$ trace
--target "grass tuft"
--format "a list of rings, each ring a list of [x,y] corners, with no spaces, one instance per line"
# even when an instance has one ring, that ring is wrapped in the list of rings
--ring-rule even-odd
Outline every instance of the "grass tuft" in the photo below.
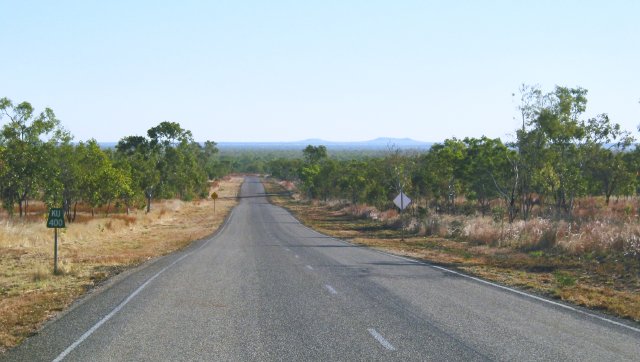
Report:
[[[576,278],[569,274],[565,272],[562,272],[558,271],[553,273],[554,278],[556,283],[558,287],[562,288],[574,286],[576,283]]]

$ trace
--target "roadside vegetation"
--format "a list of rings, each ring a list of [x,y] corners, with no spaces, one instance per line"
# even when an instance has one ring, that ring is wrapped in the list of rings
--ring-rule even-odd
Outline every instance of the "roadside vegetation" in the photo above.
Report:
[[[303,223],[323,233],[360,245],[372,247],[456,269],[485,279],[618,316],[640,322],[640,263],[636,259],[610,249],[602,248],[601,236],[609,237],[618,231],[609,229],[605,231],[608,235],[592,234],[582,240],[578,234],[568,235],[565,222],[555,227],[537,219],[528,223],[517,221],[510,228],[501,236],[502,223],[497,223],[489,217],[457,215],[441,215],[424,218],[423,224],[437,225],[437,229],[429,230],[424,227],[408,229],[402,239],[400,215],[396,210],[391,209],[380,212],[373,207],[364,205],[352,205],[347,202],[311,200],[303,196],[291,183],[270,178],[265,183],[268,193],[280,195],[271,197],[272,202],[289,210]],[[580,243],[583,247],[572,249],[565,246]],[[545,236],[553,238],[546,241]]]
[[[75,142],[49,107],[38,114],[28,101],[16,104],[7,98],[1,98],[0,103],[0,195],[2,206],[0,213],[0,351],[13,346],[32,333],[44,322],[86,292],[110,277],[150,259],[172,252],[214,232],[234,204],[241,181],[240,177],[227,177],[214,142],[197,143],[190,132],[175,122],[162,122],[148,130],[145,136],[134,135],[123,137],[113,149],[103,148],[94,140]],[[53,231],[45,226],[48,210],[53,207],[64,208],[67,229],[59,229],[59,266],[57,275],[53,275]],[[209,197],[214,191],[220,197],[216,202]]]
[[[3,122],[0,132],[0,196],[3,208],[11,217],[28,218],[32,213],[30,202],[40,201],[49,207],[63,207],[68,222],[75,221],[78,204],[89,205],[94,216],[96,208],[102,208],[108,214],[113,208],[128,209],[145,207],[149,213],[152,200],[177,198],[185,201],[208,197],[208,181],[225,175],[217,155],[218,151],[215,142],[207,141],[202,144],[194,141],[191,131],[183,129],[179,123],[165,121],[149,129],[146,136],[134,135],[123,137],[114,148],[102,148],[94,139],[73,143],[73,137],[62,125],[52,110],[48,108],[38,114],[28,101],[16,104],[7,98],[1,98],[0,103],[0,118]]]
[[[42,202],[31,204],[31,215],[39,215],[28,220],[17,218],[7,218],[5,213],[0,230],[0,351],[16,345],[23,339],[36,331],[42,323],[64,309],[72,302],[110,277],[156,257],[181,249],[194,241],[210,235],[217,229],[236,202],[236,197],[243,177],[226,177],[210,184],[210,191],[219,194],[214,210],[214,201],[210,199],[184,201],[177,199],[159,200],[148,214],[145,209],[136,209],[127,214],[123,212],[106,214],[106,208],[93,210],[97,216],[91,217],[91,206],[83,204],[79,206],[76,221],[64,229],[59,229],[59,274],[53,275],[53,231],[45,226],[45,206]]]
[[[290,209],[303,221],[331,235],[346,238],[354,242],[391,249],[396,252],[459,268],[473,274],[628,318],[640,321],[640,204],[638,200],[640,165],[640,147],[633,146],[634,138],[605,114],[584,120],[587,90],[558,87],[547,94],[535,87],[522,86],[519,110],[521,126],[514,131],[515,140],[505,143],[498,139],[480,138],[448,139],[425,152],[402,151],[391,146],[386,155],[347,160],[332,157],[324,146],[308,146],[299,158],[281,158],[270,161],[267,171],[281,183],[268,185],[290,190],[295,198],[277,201]],[[401,190],[414,200],[402,215],[391,201]],[[403,227],[406,232],[406,240],[400,240]]]

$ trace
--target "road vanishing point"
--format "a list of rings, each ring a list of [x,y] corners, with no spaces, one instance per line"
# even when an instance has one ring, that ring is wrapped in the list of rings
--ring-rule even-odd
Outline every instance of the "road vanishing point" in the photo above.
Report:
[[[458,361],[492,360],[511,361],[609,361],[640,360],[640,326],[480,280],[439,267],[357,246],[320,234],[300,224],[288,211],[268,203],[260,179],[248,176],[241,189],[242,198],[218,233],[183,250],[155,260],[116,277],[81,300],[18,347],[4,354],[0,360],[15,361],[325,361],[453,360]]]

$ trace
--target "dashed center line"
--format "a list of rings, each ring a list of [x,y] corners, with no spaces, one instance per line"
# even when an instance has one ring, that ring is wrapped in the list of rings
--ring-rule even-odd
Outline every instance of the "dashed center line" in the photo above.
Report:
[[[288,248],[285,248],[286,251],[292,251]]]
[[[296,254],[295,256],[294,254],[295,258],[299,258],[299,255]]]
[[[313,270],[313,267],[310,265],[306,265],[306,268],[310,270]]]
[[[337,294],[337,291],[331,286],[327,284],[326,283],[325,288],[332,294]]]
[[[374,329],[370,328],[366,330],[382,345],[385,349],[393,351],[397,349],[389,342],[379,333]]]

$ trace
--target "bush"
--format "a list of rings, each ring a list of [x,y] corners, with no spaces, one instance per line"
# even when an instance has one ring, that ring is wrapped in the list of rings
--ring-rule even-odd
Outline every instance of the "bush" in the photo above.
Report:
[[[496,206],[491,209],[491,211],[494,222],[499,223],[501,223],[504,219],[505,213],[506,215],[506,210],[502,207],[500,206]]]
[[[458,220],[455,220],[451,221],[447,229],[448,229],[447,236],[452,238],[456,238],[456,239],[463,235],[464,225],[462,221]]]

